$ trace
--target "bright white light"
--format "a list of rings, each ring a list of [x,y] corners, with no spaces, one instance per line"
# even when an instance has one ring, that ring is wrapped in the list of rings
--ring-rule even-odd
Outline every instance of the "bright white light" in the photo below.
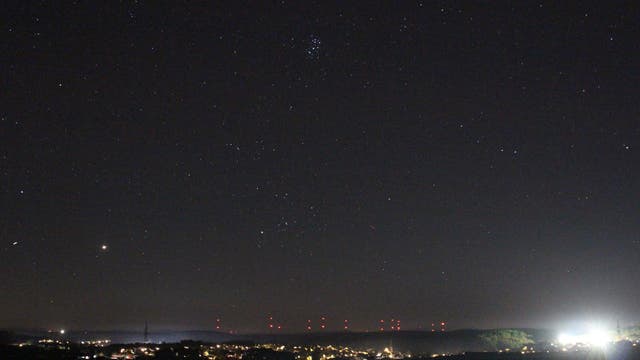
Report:
[[[592,325],[588,327],[588,331],[576,334],[562,333],[558,336],[557,342],[564,347],[570,347],[574,345],[581,344],[587,345],[593,348],[605,348],[613,339],[610,332],[604,328],[599,326]]]
[[[596,326],[591,326],[588,332],[585,337],[585,342],[592,346],[600,348],[604,348],[607,344],[611,342],[612,340],[611,334],[606,329]]]
[[[575,343],[575,337],[571,335],[565,333],[561,333],[558,337],[558,343],[561,345],[567,345],[573,343]]]
[[[58,332],[62,335],[64,335],[65,334],[65,330],[63,329],[62,329]]]
[[[106,251],[108,249],[108,245],[104,244],[102,246],[101,244],[101,249],[102,251]]]

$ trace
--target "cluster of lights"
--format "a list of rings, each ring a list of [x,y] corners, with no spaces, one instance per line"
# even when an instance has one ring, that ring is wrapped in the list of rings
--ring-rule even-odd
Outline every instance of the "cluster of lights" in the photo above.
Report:
[[[431,323],[431,332],[436,332],[437,330],[437,325],[439,325],[439,331],[441,332],[445,332],[446,330],[446,322],[442,321],[438,323]]]
[[[240,360],[244,358],[248,350],[255,349],[268,349],[279,352],[288,351],[294,354],[296,360],[310,360],[316,358],[323,360],[343,359],[360,360],[375,354],[370,350],[357,350],[346,346],[324,345],[303,346],[299,345],[293,346],[274,343],[265,343],[252,345],[224,344],[188,346],[183,344],[169,344],[169,348],[178,356],[180,351],[185,350],[198,353],[198,357],[208,360]],[[147,345],[133,344],[116,348],[104,346],[112,342],[109,340],[92,340],[80,342],[85,346],[94,345],[99,342],[103,348],[93,355],[83,355],[77,358],[82,359],[94,359],[100,357],[115,359],[137,359],[143,357],[154,357],[161,348]],[[411,355],[398,353],[386,348],[378,360],[396,358],[391,355],[402,355],[405,359]],[[69,342],[52,339],[44,339],[39,341],[40,344],[54,344],[60,348],[64,344],[69,344]],[[28,342],[17,345],[21,347],[30,345]],[[49,331],[58,334],[59,330]]]
[[[392,319],[387,322],[388,325],[389,323],[389,330],[394,331],[400,331],[401,327],[400,320],[392,318]],[[385,321],[386,320],[382,319],[379,322],[379,331],[385,331]]]
[[[38,340],[38,343],[43,344],[60,344],[67,343],[62,341],[53,339],[42,339]]]
[[[322,360],[341,359],[362,359],[372,354],[369,351],[357,350],[345,346],[323,345],[304,346],[298,345],[286,345],[271,343],[263,343],[250,346],[242,345],[220,344],[205,346],[201,346],[203,357],[212,360],[220,360],[221,357],[230,360],[243,358],[244,352],[253,348],[264,349],[268,349],[279,352],[286,351],[292,352],[297,360],[310,360],[315,358],[314,353]]]
[[[318,329],[323,330],[327,329],[327,319],[325,316],[321,316],[319,320],[319,321]],[[308,318],[306,325],[306,330],[308,331],[312,331],[312,320]],[[346,331],[348,328],[348,320],[344,320],[343,327]]]
[[[80,344],[85,345],[103,346],[108,345],[111,341],[108,339],[104,339],[106,340],[88,340],[80,341]]]
[[[274,324],[274,320],[273,316],[269,316],[268,324],[268,328],[271,330],[277,329],[280,330],[282,329],[282,325],[280,324]]]
[[[321,331],[330,329],[329,319],[325,316],[321,316],[315,320],[308,318],[304,325],[304,330],[308,332],[314,331]],[[380,331],[402,331],[401,320],[395,318],[389,319],[391,320],[380,319],[377,328]],[[268,313],[267,318],[266,327],[271,331],[285,329],[281,322]],[[341,324],[342,330],[347,331],[352,330],[352,322],[348,319],[344,319]],[[220,330],[221,328],[219,319],[217,319],[215,329]],[[445,322],[442,322],[442,331],[444,331]],[[339,327],[339,320],[335,320],[338,324],[334,325]]]

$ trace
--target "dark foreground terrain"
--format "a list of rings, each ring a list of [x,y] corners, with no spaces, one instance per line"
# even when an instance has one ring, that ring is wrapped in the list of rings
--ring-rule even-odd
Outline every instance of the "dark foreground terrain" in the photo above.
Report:
[[[239,353],[221,350],[220,345],[191,342],[183,342],[170,344],[115,344],[105,347],[69,345],[58,347],[46,347],[34,345],[0,345],[0,360],[63,360],[94,359],[102,360],[111,359],[206,359],[210,360],[223,359],[231,360],[235,359],[252,360],[294,360],[298,359],[315,360],[335,359],[340,360],[520,360],[625,360],[640,359],[640,348],[623,345],[613,345],[606,350],[545,352],[471,352],[449,355],[436,354],[416,356],[404,355],[364,353],[331,357],[319,353],[312,355],[308,355],[275,348],[266,348],[261,345],[237,344],[232,345],[226,344],[222,348],[230,346],[243,350]]]
[[[525,329],[461,330],[446,332],[404,331],[392,332],[357,332],[290,334],[258,334],[234,335],[208,331],[149,333],[147,341],[140,339],[140,334],[124,332],[86,332],[0,331],[0,359],[169,359],[244,360],[398,360],[403,359],[438,360],[566,360],[591,359],[623,360],[640,359],[640,341],[634,328],[618,330],[619,340],[612,340],[604,348],[579,343],[559,345],[550,331]]]

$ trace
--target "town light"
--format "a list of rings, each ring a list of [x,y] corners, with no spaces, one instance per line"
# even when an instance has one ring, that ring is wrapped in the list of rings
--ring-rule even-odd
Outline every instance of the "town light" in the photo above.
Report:
[[[599,326],[591,326],[586,336],[586,343],[594,347],[603,348],[607,346],[613,339],[612,338],[611,333],[604,328]]]
[[[557,339],[558,343],[563,346],[571,346],[580,344],[590,346],[588,347],[604,349],[609,343],[613,341],[613,337],[611,336],[611,332],[604,327],[593,324],[587,327],[587,331],[570,333],[560,333]]]

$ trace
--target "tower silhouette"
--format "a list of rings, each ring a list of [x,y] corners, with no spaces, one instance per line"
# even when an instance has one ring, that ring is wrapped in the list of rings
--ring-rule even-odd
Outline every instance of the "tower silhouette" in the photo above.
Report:
[[[144,334],[144,342],[147,343],[148,343],[148,324],[146,320],[145,319]]]

